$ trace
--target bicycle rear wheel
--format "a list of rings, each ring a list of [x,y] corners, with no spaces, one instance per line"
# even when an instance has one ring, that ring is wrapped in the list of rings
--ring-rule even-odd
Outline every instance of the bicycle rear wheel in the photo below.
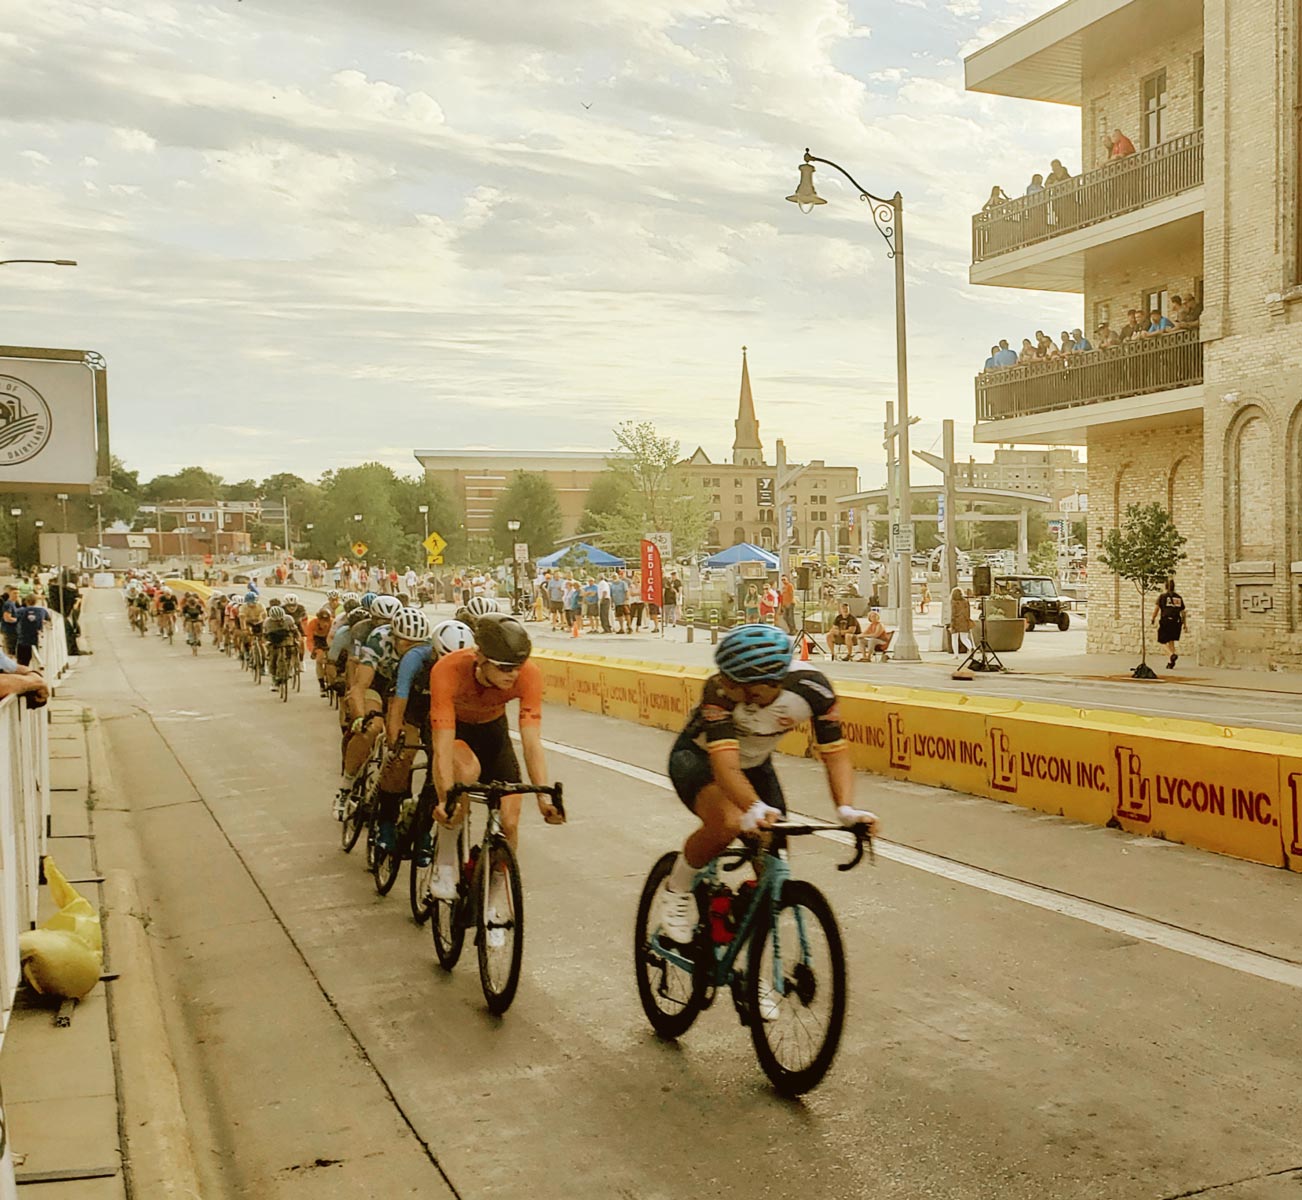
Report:
[[[654,864],[643,887],[635,922],[634,955],[639,997],[646,1015],[656,1034],[665,1039],[676,1039],[688,1030],[704,1007],[708,983],[707,970],[697,968],[686,970],[657,951],[650,942],[655,930],[654,912],[677,856],[677,852],[668,852]],[[685,956],[699,964],[701,952],[707,952],[699,937],[695,945],[684,949]]]
[[[476,866],[474,882],[474,898],[477,922],[477,945],[481,985],[488,1008],[496,1015],[504,1014],[513,1000],[518,986],[522,960],[524,924],[522,883],[515,854],[504,837],[496,836],[485,843]]]
[[[418,802],[416,814],[413,820],[409,877],[409,902],[414,921],[420,925],[430,918],[435,902],[429,890],[433,872],[433,855],[426,851],[430,861],[423,867],[417,864],[422,855],[422,847],[430,832],[432,817],[429,804],[422,797]]]
[[[771,915],[765,913],[752,934],[745,991],[752,1039],[760,1065],[778,1092],[789,1097],[806,1093],[822,1081],[838,1049],[846,1008],[846,966],[840,932],[828,901],[811,882],[788,879]]]
[[[465,912],[471,901],[458,886],[458,896],[451,900],[431,899],[432,911],[431,930],[437,958],[441,967],[450,972],[458,961],[463,947],[466,928]],[[446,837],[457,837],[457,869],[459,874],[466,855],[466,833],[464,823],[457,832],[440,825],[435,825],[434,861],[438,862],[438,839]]]

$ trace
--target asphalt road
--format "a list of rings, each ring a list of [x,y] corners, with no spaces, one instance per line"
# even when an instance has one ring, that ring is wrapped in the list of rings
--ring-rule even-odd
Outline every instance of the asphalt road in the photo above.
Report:
[[[121,802],[133,809],[148,877],[141,881],[169,988],[167,1012],[209,1196],[637,1197],[1018,1198],[1272,1200],[1302,1194],[1299,876],[949,793],[862,777],[860,799],[883,815],[889,842],[877,867],[838,875],[842,847],[812,839],[795,854],[796,869],[829,893],[847,940],[851,992],[846,1037],[828,1080],[801,1103],[782,1102],[767,1088],[745,1033],[722,998],[677,1046],[657,1042],[636,1001],[630,936],[640,884],[656,855],[681,841],[692,821],[661,781],[667,735],[549,706],[545,721],[553,773],[565,781],[571,822],[559,830],[527,818],[522,839],[529,922],[523,986],[504,1021],[486,1015],[471,957],[449,977],[435,965],[429,935],[409,920],[403,880],[387,900],[376,897],[358,855],[343,856],[329,811],[339,750],[333,712],[308,690],[284,705],[207,646],[200,655],[128,632],[116,595],[92,594],[87,620],[95,649],[65,693],[93,705],[106,725]],[[813,763],[780,762],[794,809],[822,813],[826,796]]]

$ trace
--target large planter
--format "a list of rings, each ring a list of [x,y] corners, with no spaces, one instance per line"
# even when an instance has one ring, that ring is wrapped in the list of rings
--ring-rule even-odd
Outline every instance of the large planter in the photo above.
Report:
[[[985,627],[986,639],[991,650],[997,653],[1006,653],[1021,649],[1026,632],[1025,622],[1019,617],[991,616],[986,617]],[[979,638],[981,626],[977,625],[973,631],[973,638]]]

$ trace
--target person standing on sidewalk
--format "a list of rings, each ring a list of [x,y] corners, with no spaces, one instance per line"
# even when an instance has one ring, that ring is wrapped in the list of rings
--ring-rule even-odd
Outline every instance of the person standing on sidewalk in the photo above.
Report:
[[[779,591],[779,605],[781,620],[788,633],[794,636],[796,631],[795,616],[795,589],[788,575],[783,574],[781,578],[781,583]]]
[[[681,585],[678,577],[675,573],[663,584],[663,617],[666,627],[676,626],[678,622],[678,609]]]
[[[954,653],[965,656],[970,650],[964,643],[965,635],[971,641],[972,619],[969,600],[961,587],[956,587],[951,591],[950,604],[951,609],[950,630],[954,640]]]
[[[1158,598],[1150,621],[1158,624],[1157,640],[1169,655],[1167,670],[1173,669],[1178,658],[1177,645],[1187,623],[1187,611],[1183,599],[1175,589],[1175,579],[1168,579],[1165,590]]]
[[[602,574],[597,583],[598,610],[601,629],[603,633],[612,633],[613,629],[611,621],[612,599],[611,586],[609,576]]]

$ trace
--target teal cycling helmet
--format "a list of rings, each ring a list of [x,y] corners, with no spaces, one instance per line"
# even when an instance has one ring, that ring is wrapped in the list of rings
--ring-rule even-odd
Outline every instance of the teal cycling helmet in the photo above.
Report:
[[[361,596],[360,600],[361,606],[369,611],[374,601],[377,597],[377,593],[373,591],[368,591]]]
[[[743,684],[781,681],[788,673],[792,659],[793,641],[788,635],[776,627],[762,624],[747,624],[736,628],[726,634],[720,642],[714,658],[720,672],[730,680]]]

